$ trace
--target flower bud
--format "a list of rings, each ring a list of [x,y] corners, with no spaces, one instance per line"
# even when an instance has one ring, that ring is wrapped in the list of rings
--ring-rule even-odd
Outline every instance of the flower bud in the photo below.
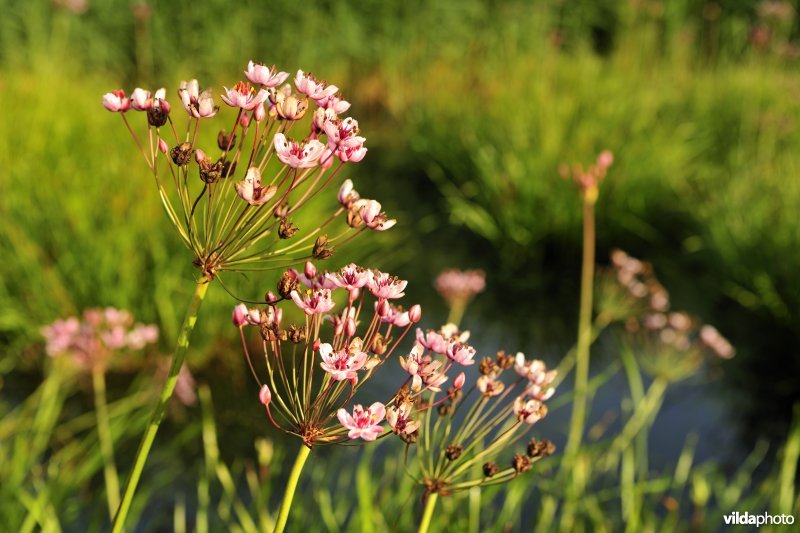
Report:
[[[167,143],[161,138],[159,138],[158,145],[159,150],[164,154],[168,154],[167,153],[169,149]]]
[[[245,304],[242,303],[235,306],[233,312],[232,317],[232,321],[235,326],[240,327],[244,326],[248,323],[247,318],[248,314],[248,310]]]
[[[383,318],[387,316],[391,309],[388,300],[384,299],[383,298],[378,305],[377,310],[379,316]]]
[[[349,300],[351,303],[353,302],[359,297],[360,293],[360,288],[356,287],[349,291]]]
[[[420,304],[415,304],[410,308],[409,313],[409,318],[412,323],[418,323],[421,319],[422,312]]]
[[[356,324],[354,319],[352,318],[348,318],[346,322],[346,333],[348,337],[352,337],[356,332]]]
[[[321,342],[319,338],[315,340],[312,346],[312,350],[316,352],[317,350],[318,352],[321,345]]]
[[[311,261],[307,261],[305,264],[305,274],[307,278],[311,279],[316,277],[317,275],[317,270],[313,263]]]
[[[453,386],[457,389],[462,389],[465,383],[465,374],[466,373],[462,372],[461,373],[457,375],[453,382]]]
[[[264,103],[260,103],[256,108],[254,112],[254,117],[257,122],[260,122],[264,120],[266,116],[266,112],[265,108]]]
[[[236,134],[229,134],[223,129],[218,133],[217,140],[217,145],[220,150],[226,151],[235,144],[236,140]]]
[[[241,117],[240,115],[239,123],[243,128],[247,128],[248,127],[250,122],[250,118],[247,114],[243,113],[242,113]]]
[[[208,157],[203,150],[199,149],[198,148],[195,152],[195,159],[198,164],[200,164],[208,160]]]
[[[261,388],[259,394],[259,400],[264,406],[268,406],[271,401],[271,392],[268,386],[265,383]]]
[[[268,291],[265,296],[265,302],[269,304],[272,304],[278,302],[278,298],[272,291]]]

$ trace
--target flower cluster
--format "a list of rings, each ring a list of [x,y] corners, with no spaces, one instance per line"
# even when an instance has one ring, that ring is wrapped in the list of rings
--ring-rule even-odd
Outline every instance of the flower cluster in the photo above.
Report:
[[[528,449],[510,457],[505,467],[496,462],[503,452],[525,435],[532,426],[547,414],[545,403],[554,393],[555,370],[549,371],[541,360],[527,360],[522,352],[513,357],[500,351],[494,358],[484,357],[478,365],[480,375],[472,386],[465,390],[467,379],[463,371],[458,374],[448,389],[442,390],[448,374],[453,365],[468,366],[475,364],[476,350],[467,344],[469,333],[460,331],[450,323],[438,331],[417,329],[417,341],[408,356],[399,361],[409,377],[386,412],[391,430],[408,444],[415,444],[420,472],[419,482],[428,493],[448,494],[471,487],[505,482],[530,469],[533,462],[554,452],[551,442],[531,441]],[[517,378],[508,381],[503,378],[512,367]]]
[[[435,286],[437,291],[448,304],[450,307],[466,305],[475,295],[484,291],[485,287],[485,273],[481,270],[472,270],[462,271],[455,269],[447,269],[439,274],[435,281]]]
[[[135,323],[131,314],[124,310],[109,307],[104,309],[94,308],[86,310],[81,318],[73,317],[57,320],[41,329],[42,334],[46,341],[46,353],[52,357],[67,357],[80,368],[89,369],[97,367],[103,369],[108,366],[110,356],[116,352],[140,350],[149,344],[156,342],[159,333],[157,326]]]
[[[612,152],[608,150],[604,150],[598,155],[594,164],[586,168],[579,164],[571,165],[563,165],[559,167],[559,173],[563,179],[567,179],[571,178],[578,187],[585,200],[594,205],[597,198],[599,185],[605,177],[608,169],[614,162],[614,157]]]
[[[182,134],[173,119],[173,106],[167,101],[165,88],[153,92],[137,87],[128,98],[124,91],[116,90],[103,95],[103,105],[110,111],[119,113],[136,142],[155,179],[164,208],[184,243],[195,255],[195,264],[210,281],[222,271],[264,270],[269,268],[283,268],[287,264],[330,257],[336,247],[366,229],[386,230],[395,223],[383,213],[379,202],[360,198],[348,179],[339,195],[340,206],[303,237],[297,236],[299,229],[293,222],[298,212],[333,181],[345,163],[361,162],[368,151],[357,120],[339,115],[349,110],[350,103],[343,99],[337,87],[298,70],[292,84],[285,83],[290,74],[250,60],[244,73],[246,79],[224,88],[219,100],[236,114],[229,117],[230,132],[219,128],[214,149],[199,146],[204,136],[199,133],[223,115],[210,90],[202,90],[197,80],[182,81],[177,92],[188,121]],[[127,119],[128,111],[142,112],[147,116],[147,138],[142,142]],[[282,258],[283,267],[275,266],[275,259]],[[303,134],[302,120],[307,114],[306,129]],[[281,244],[284,240],[295,238],[294,244]],[[328,231],[336,231],[335,237],[328,238]],[[338,219],[342,229],[333,227]]]
[[[700,319],[685,312],[671,311],[669,293],[657,279],[650,264],[637,259],[620,250],[614,250],[611,255],[611,268],[605,275],[601,284],[601,312],[605,312],[616,319],[623,320],[627,331],[641,350],[643,368],[654,375],[660,375],[673,380],[683,379],[696,371],[703,359],[703,353],[708,351],[720,358],[727,359],[734,356],[735,351],[731,344],[712,326],[702,324]]]
[[[292,269],[287,270],[278,282],[277,294],[269,291],[265,308],[253,308],[240,303],[234,308],[232,321],[240,330],[244,350],[254,376],[261,386],[259,398],[266,407],[270,419],[277,428],[301,438],[306,445],[341,443],[353,439],[374,440],[384,433],[383,420],[393,421],[396,415],[381,402],[373,402],[367,407],[357,403],[351,404],[359,390],[391,356],[398,344],[421,317],[421,307],[415,304],[407,310],[393,302],[403,297],[407,282],[382,272],[367,269],[351,264],[335,272],[321,272],[309,261],[302,272]],[[267,380],[263,384],[246,343],[245,328],[257,329],[262,343]],[[303,312],[301,324],[286,324],[283,302]]]

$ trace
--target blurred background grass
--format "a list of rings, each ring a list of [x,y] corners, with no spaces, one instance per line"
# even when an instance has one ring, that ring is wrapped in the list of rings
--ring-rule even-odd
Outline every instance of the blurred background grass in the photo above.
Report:
[[[163,351],[172,346],[195,271],[168,224],[134,146],[116,118],[100,107],[101,94],[118,87],[166,87],[173,96],[179,80],[195,77],[215,89],[239,79],[248,59],[311,71],[343,87],[369,143],[369,157],[347,171],[363,194],[378,197],[400,225],[348,254],[413,280],[412,297],[427,303],[431,322],[444,318],[443,308],[429,295],[433,276],[445,266],[480,267],[488,272],[489,289],[468,325],[504,323],[521,330],[520,343],[563,344],[573,338],[579,257],[579,212],[575,191],[558,178],[558,164],[591,160],[603,147],[613,150],[617,159],[603,187],[599,209],[599,258],[615,246],[652,261],[678,306],[698,313],[730,337],[739,352],[723,378],[729,403],[743,417],[739,431],[746,446],[763,437],[780,441],[787,433],[793,403],[800,397],[800,266],[799,97],[797,6],[793,2],[608,0],[389,2],[372,0],[312,3],[203,0],[187,6],[175,3],[0,0],[0,254],[0,380],[12,406],[41,380],[42,350],[38,326],[89,307],[106,304],[127,308],[139,319],[161,325]],[[228,321],[231,300],[222,290],[214,290],[201,318],[191,359],[194,371],[213,358],[215,371],[201,371],[202,379],[234,391],[246,379]],[[265,424],[249,397],[225,397],[219,424],[261,435]],[[134,375],[117,375],[117,395],[122,396]],[[275,282],[261,278],[257,294]],[[236,457],[237,443],[232,438],[227,452]]]

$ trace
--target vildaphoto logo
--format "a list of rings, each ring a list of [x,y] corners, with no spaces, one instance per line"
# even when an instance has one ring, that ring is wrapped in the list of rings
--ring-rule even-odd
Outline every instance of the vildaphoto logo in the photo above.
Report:
[[[726,525],[754,525],[757,527],[764,525],[790,525],[794,524],[794,516],[785,514],[775,515],[771,515],[767,513],[756,514],[752,514],[748,512],[733,512],[723,516]]]

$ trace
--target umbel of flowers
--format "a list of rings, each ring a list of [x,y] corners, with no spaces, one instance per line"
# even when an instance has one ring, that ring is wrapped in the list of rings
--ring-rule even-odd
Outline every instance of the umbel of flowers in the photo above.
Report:
[[[302,272],[289,268],[278,281],[277,293],[267,292],[265,308],[251,308],[241,303],[234,308],[232,321],[239,328],[246,357],[256,380],[260,384],[259,400],[265,406],[270,421],[280,430],[300,438],[303,442],[287,485],[275,529],[281,532],[285,526],[300,473],[312,447],[327,444],[347,444],[354,440],[373,441],[389,432],[385,428],[386,402],[355,399],[362,386],[380,370],[412,327],[421,317],[420,305],[412,305],[407,310],[395,303],[403,297],[407,282],[385,273],[367,269],[351,264],[334,273],[320,273],[310,261]],[[251,358],[244,329],[255,330],[263,348],[263,363]],[[303,318],[299,323],[289,323],[284,316],[285,305],[301,309]],[[346,191],[341,196],[343,203],[353,191]]]
[[[314,199],[337,178],[344,165],[361,161],[368,151],[357,120],[344,116],[351,106],[341,95],[338,88],[299,69],[290,84],[288,72],[250,61],[244,73],[246,79],[224,88],[219,100],[229,112],[222,112],[210,89],[201,89],[197,80],[182,81],[176,91],[184,119],[176,119],[164,88],[152,92],[138,87],[129,96],[121,89],[104,94],[102,106],[121,117],[152,175],[163,206],[180,239],[191,252],[200,274],[181,329],[167,379],[138,451],[111,531],[121,531],[145,462],[178,377],[196,320],[210,282],[226,271],[280,270],[310,259],[327,260],[338,247],[366,230],[386,230],[396,222],[386,217],[377,201],[360,198],[349,181],[343,186],[338,207],[320,213],[316,223],[300,229],[296,223],[298,212],[313,204]],[[143,125],[132,123],[127,117],[132,111],[141,114]],[[215,142],[202,144],[210,136]],[[203,133],[212,127],[212,136]]]
[[[443,391],[436,372],[441,366],[446,373],[454,364],[472,365],[476,351],[465,343],[470,335],[449,324],[436,331],[417,330],[417,341],[407,358],[400,361],[410,378],[388,410],[389,423],[395,433],[408,444],[418,463],[418,482],[424,489],[426,504],[420,531],[425,531],[428,527],[437,498],[473,487],[505,483],[531,469],[534,462],[553,453],[555,449],[549,440],[520,442],[529,432],[533,425],[548,414],[545,403],[554,393],[555,370],[549,371],[541,360],[527,360],[522,352],[513,357],[499,351],[495,357],[483,357],[478,365],[479,377],[468,387],[464,371],[457,376],[450,387]],[[517,445],[516,453],[506,453]]]
[[[705,359],[704,355],[709,354],[722,359],[732,358],[735,354],[733,346],[711,325],[703,324],[700,318],[685,312],[671,310],[669,293],[656,277],[651,265],[617,249],[611,252],[611,267],[602,279],[600,305],[603,310],[623,322],[626,330],[625,341],[638,356],[642,368],[654,377],[669,381],[678,381],[695,374]]]
[[[166,99],[165,88],[152,92],[137,87],[128,98],[121,89],[104,95],[103,106],[121,116],[152,173],[164,208],[185,245],[193,252],[195,264],[207,279],[213,279],[222,271],[277,269],[312,258],[326,259],[335,247],[365,229],[384,230],[394,224],[382,214],[379,202],[357,199],[320,218],[319,226],[300,229],[292,222],[300,210],[337,177],[344,164],[360,162],[367,152],[357,119],[339,116],[349,110],[351,104],[342,98],[338,88],[299,70],[290,84],[285,82],[290,74],[251,61],[244,73],[247,80],[224,88],[220,100],[235,112],[223,118],[209,88],[202,91],[197,80],[182,81],[177,92],[187,120],[173,120],[173,107]],[[146,118],[147,132],[139,135],[126,118],[130,110],[141,112]],[[217,146],[200,146],[200,129],[215,128]]]

